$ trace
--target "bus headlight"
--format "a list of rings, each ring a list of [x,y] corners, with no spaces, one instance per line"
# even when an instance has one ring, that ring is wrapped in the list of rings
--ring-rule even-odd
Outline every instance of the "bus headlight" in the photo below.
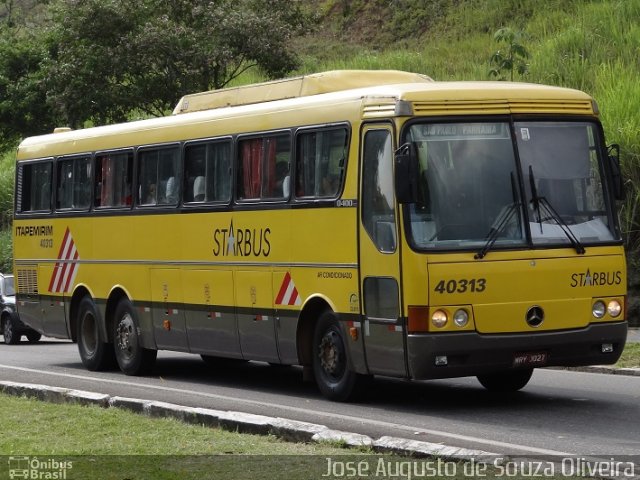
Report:
[[[617,300],[610,300],[607,306],[607,310],[610,316],[615,318],[616,317],[620,315],[622,308],[620,302]]]
[[[453,320],[454,324],[458,327],[462,328],[466,326],[467,325],[469,320],[469,316],[466,310],[464,309],[459,309],[454,313]]]
[[[432,324],[437,328],[442,328],[447,324],[448,318],[446,312],[442,310],[436,310],[432,315],[431,320]]]
[[[592,309],[592,313],[595,318],[599,319],[603,318],[606,312],[606,307],[603,301],[599,300],[593,304]]]

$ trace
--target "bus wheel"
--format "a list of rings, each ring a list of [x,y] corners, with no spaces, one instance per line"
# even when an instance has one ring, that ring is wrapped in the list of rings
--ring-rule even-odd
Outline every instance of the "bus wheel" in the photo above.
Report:
[[[322,394],[328,399],[338,401],[349,401],[356,397],[363,385],[364,377],[350,370],[349,368],[344,335],[336,316],[332,311],[326,311],[320,317],[315,329],[313,340],[313,366],[316,382]]]
[[[480,375],[477,377],[480,383],[488,390],[494,392],[515,392],[527,385],[533,373],[533,369],[526,369],[522,370],[517,370],[484,375]]]
[[[131,303],[128,299],[124,298],[118,304],[115,311],[115,326],[114,333],[115,355],[121,371],[127,375],[143,375],[149,373],[153,367],[157,354],[157,350],[143,348],[140,344],[135,311]]]
[[[77,334],[78,349],[82,362],[87,369],[91,371],[99,371],[113,368],[115,364],[114,354],[112,345],[103,341],[99,324],[99,314],[94,302],[89,296],[85,296],[80,302],[78,309]]]

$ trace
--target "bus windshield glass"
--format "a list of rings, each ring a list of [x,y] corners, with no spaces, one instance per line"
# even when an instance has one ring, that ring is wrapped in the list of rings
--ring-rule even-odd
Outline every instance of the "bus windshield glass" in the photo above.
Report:
[[[416,249],[466,249],[485,248],[489,241],[492,248],[517,248],[526,245],[529,234],[534,245],[556,245],[575,244],[586,245],[613,241],[611,214],[606,202],[602,178],[597,131],[595,125],[585,122],[529,122],[515,122],[513,131],[508,122],[476,123],[416,123],[409,127],[406,140],[414,145],[419,162],[418,202],[409,207],[410,240]]]

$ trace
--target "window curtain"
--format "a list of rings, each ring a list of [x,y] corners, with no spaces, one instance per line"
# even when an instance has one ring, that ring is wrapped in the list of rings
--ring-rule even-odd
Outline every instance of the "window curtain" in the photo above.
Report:
[[[112,159],[109,157],[102,157],[101,167],[102,183],[101,187],[100,204],[102,206],[112,206],[113,203],[112,198]]]
[[[261,176],[261,168],[260,170],[262,151],[262,139],[245,140],[242,145],[243,190],[243,198],[260,198]]]
[[[276,160],[277,138],[265,138],[265,151],[266,155],[264,168],[265,182],[263,190],[264,192],[268,192],[267,196],[274,196],[274,194],[276,183],[276,174],[275,170],[276,164]]]

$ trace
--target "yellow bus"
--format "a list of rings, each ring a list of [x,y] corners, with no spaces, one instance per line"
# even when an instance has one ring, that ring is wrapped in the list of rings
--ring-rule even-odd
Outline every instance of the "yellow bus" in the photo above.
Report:
[[[423,75],[396,71],[334,71],[266,83],[185,96],[168,117],[78,130],[63,129],[22,141],[17,152],[14,241],[18,309],[22,319],[41,334],[77,341],[81,361],[91,371],[117,366],[127,375],[149,374],[159,349],[199,354],[210,364],[222,358],[301,366],[325,396],[338,401],[353,398],[372,375],[417,379],[476,376],[487,389],[512,392],[526,386],[535,367],[611,364],[619,358],[626,340],[626,266],[614,202],[623,194],[616,148],[607,148],[595,101],[576,90],[521,83],[491,82],[436,82]]]

